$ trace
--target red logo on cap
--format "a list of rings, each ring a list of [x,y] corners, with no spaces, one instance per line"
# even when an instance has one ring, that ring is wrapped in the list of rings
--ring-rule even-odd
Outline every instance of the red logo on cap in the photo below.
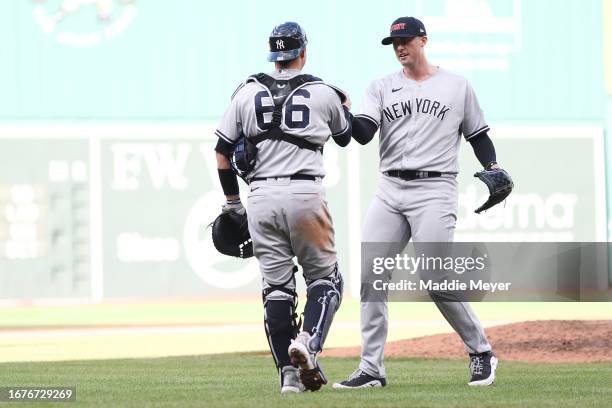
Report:
[[[393,24],[391,27],[391,31],[393,31],[405,29],[406,23],[396,23],[398,24]]]

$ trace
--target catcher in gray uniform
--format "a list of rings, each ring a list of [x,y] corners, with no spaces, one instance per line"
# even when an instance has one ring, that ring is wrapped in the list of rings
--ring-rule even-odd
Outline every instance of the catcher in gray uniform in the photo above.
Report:
[[[415,242],[452,242],[455,227],[458,195],[457,191],[458,153],[461,135],[472,145],[476,155],[486,170],[476,175],[486,181],[493,180],[490,186],[491,197],[477,212],[484,210],[503,200],[512,190],[512,181],[496,162],[495,149],[487,133],[489,129],[472,87],[465,78],[428,63],[424,50],[427,43],[426,30],[421,21],[412,17],[403,17],[394,21],[390,29],[390,35],[382,40],[383,45],[393,44],[395,54],[404,69],[372,82],[366,90],[360,113],[353,119],[353,138],[361,144],[366,144],[372,139],[376,131],[380,130],[380,169],[382,174],[376,194],[368,210],[362,232],[362,241],[398,243],[404,248],[411,238]],[[362,355],[359,367],[347,380],[334,384],[334,389],[381,387],[386,385],[386,375],[383,360],[388,326],[387,303],[379,302],[361,302]],[[436,297],[435,293],[429,292],[441,313],[461,337],[470,356],[471,385],[490,385],[494,381],[497,361],[481,325],[468,303],[457,301],[441,301],[449,297]]]
[[[317,358],[322,349],[334,315],[342,300],[343,280],[339,271],[334,243],[334,231],[322,184],[324,175],[323,146],[331,137],[339,146],[346,146],[351,140],[350,100],[342,91],[313,76],[300,73],[306,61],[306,34],[296,22],[286,22],[275,27],[269,38],[270,52],[267,60],[275,63],[275,72],[251,76],[236,90],[216,132],[218,143],[216,148],[220,182],[227,199],[222,211],[244,216],[245,210],[241,204],[236,173],[249,182],[248,209],[248,229],[252,240],[254,256],[258,259],[262,276],[265,332],[280,378],[281,393],[301,392],[305,389],[315,391],[327,382]],[[297,301],[294,256],[302,267],[307,287],[307,298],[304,310],[302,331],[298,334]]]

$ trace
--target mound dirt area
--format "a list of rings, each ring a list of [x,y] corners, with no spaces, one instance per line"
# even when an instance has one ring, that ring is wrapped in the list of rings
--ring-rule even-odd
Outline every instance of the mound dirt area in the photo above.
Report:
[[[612,362],[612,320],[547,320],[543,321],[529,321],[487,328],[486,333],[497,356],[502,360],[512,361],[563,363]],[[388,342],[385,348],[385,357],[467,358],[462,342],[456,333],[434,335],[410,339]],[[324,356],[350,357],[359,356],[360,347],[326,349]]]

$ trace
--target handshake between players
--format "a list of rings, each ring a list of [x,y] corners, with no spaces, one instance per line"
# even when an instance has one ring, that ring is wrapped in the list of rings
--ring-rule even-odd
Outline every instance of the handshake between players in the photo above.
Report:
[[[372,82],[366,91],[359,114],[352,117],[349,97],[341,90],[314,76],[301,73],[307,59],[305,31],[296,23],[288,22],[276,26],[270,35],[268,60],[276,65],[273,72],[250,75],[236,90],[216,132],[218,142],[215,148],[220,182],[227,201],[213,227],[213,239],[220,252],[228,255],[257,258],[261,272],[265,330],[272,355],[279,374],[281,393],[297,393],[306,390],[315,391],[328,382],[318,358],[342,298],[343,282],[336,255],[333,225],[322,184],[325,173],[323,163],[323,146],[330,138],[341,147],[347,146],[352,138],[365,145],[379,132],[381,180],[364,222],[362,237],[363,242],[391,242],[406,245],[411,238],[417,242],[452,242],[456,218],[458,155],[461,134],[471,145],[485,170],[476,175],[489,187],[490,197],[476,212],[483,211],[504,200],[514,187],[510,176],[499,167],[485,121],[474,92],[466,79],[428,63],[424,51],[427,40],[425,28],[418,19],[402,16],[391,25],[390,35],[382,40],[383,45],[392,45],[402,70]],[[362,353],[359,368],[344,381],[334,384],[335,389],[382,387],[387,383],[383,361],[388,322],[385,302],[364,302],[361,306]],[[470,356],[470,385],[489,385],[494,381],[497,360],[478,320],[469,305],[462,302],[435,301],[438,307],[463,340]],[[301,267],[307,288],[303,318],[298,321],[294,256]],[[248,215],[240,199],[237,175],[249,184]]]

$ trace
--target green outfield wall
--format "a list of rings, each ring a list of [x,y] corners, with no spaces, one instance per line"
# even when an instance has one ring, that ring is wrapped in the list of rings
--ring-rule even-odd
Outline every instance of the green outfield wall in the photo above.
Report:
[[[0,78],[4,79],[0,99],[0,299],[92,299],[186,297],[214,298],[258,293],[260,281],[256,263],[227,259],[214,252],[207,227],[218,212],[223,199],[216,177],[213,133],[235,87],[249,74],[272,69],[266,61],[267,36],[275,24],[289,19],[301,22],[309,38],[307,71],[349,91],[355,113],[368,82],[398,69],[392,50],[379,44],[392,20],[400,15],[420,16],[429,32],[427,51],[430,62],[465,75],[472,82],[491,128],[500,163],[515,177],[516,189],[506,204],[478,217],[471,211],[485,200],[485,188],[471,177],[480,166],[467,143],[462,146],[457,240],[471,241],[605,241],[610,233],[605,176],[612,122],[610,43],[610,1],[449,0],[387,1],[356,5],[348,1],[316,1],[288,13],[282,3],[246,1],[212,3],[192,0],[171,2],[118,0],[110,2],[23,1],[0,4]],[[358,295],[360,224],[378,181],[376,142],[362,148],[355,143],[347,148],[325,147],[326,183],[341,265],[351,294]]]
[[[421,16],[429,32],[428,54],[431,61],[466,74],[474,85],[490,120],[553,121],[601,121],[605,115],[602,61],[602,2],[574,0],[458,0],[384,1],[355,4],[349,1],[311,1],[308,6],[291,9],[257,1],[211,2],[184,0],[174,2],[115,0],[106,21],[92,2],[52,0],[2,2],[0,16],[0,34],[3,42],[0,57],[0,77],[5,79],[0,97],[0,117],[4,119],[76,119],[217,120],[236,86],[249,74],[271,69],[266,61],[267,37],[274,25],[285,20],[297,20],[305,27],[309,41],[308,70],[349,91],[357,105],[368,81],[398,68],[391,49],[380,44],[391,22],[399,15]],[[63,3],[83,4],[74,10],[62,11]]]

